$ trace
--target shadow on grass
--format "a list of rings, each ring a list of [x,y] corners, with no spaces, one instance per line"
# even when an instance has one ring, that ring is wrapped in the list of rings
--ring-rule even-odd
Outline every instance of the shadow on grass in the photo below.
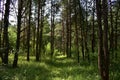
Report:
[[[59,68],[68,67],[69,66],[73,66],[75,64],[73,60],[65,58],[61,58],[61,60],[59,57],[58,59],[52,60],[47,60],[44,62],[48,65],[53,66]],[[73,65],[73,63],[74,63],[74,64]]]
[[[11,64],[9,67],[6,67],[0,66],[0,80],[100,80],[100,78],[97,66],[97,62],[96,58],[95,61],[91,61],[91,63],[89,63],[86,61],[80,61],[80,63],[76,63],[78,62],[74,59],[70,59],[69,57],[69,59],[65,57],[59,57],[61,58],[56,58],[52,60],[51,59],[47,59],[40,63],[41,62],[35,62],[34,59],[29,62],[22,60],[24,59],[19,60],[19,67],[15,69],[11,68]],[[110,68],[110,80],[119,80],[120,78],[120,73],[119,60],[117,61],[113,61],[112,66]]]
[[[64,57],[65,58],[57,58],[54,60],[53,61],[47,60],[46,63],[47,64],[51,66],[55,69],[59,69],[58,74],[52,74],[56,76],[53,77],[60,77],[60,79],[71,80],[100,80],[100,77],[98,76],[99,74],[98,75],[97,65],[95,66],[94,67],[95,63],[93,66],[93,63],[89,64],[91,63],[80,61],[82,62],[78,63],[74,60],[72,59],[68,59]]]
[[[0,73],[1,71],[0,76],[0,80],[50,80],[50,76],[51,76],[50,72],[47,68],[43,66],[35,65],[37,63],[29,65],[27,64],[23,64],[19,66],[19,67],[14,69],[12,68],[6,68],[1,66],[0,69]]]

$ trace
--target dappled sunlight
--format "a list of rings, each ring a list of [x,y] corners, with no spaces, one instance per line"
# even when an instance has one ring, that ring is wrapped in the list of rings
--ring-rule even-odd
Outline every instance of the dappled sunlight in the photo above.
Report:
[[[10,67],[12,65],[9,65],[9,67],[6,67],[0,66],[0,70],[1,74],[0,73],[0,78],[4,80],[32,80],[30,79],[35,80],[100,80],[100,78],[97,66],[97,61],[96,61],[92,63],[90,63],[86,61],[82,61],[79,63],[75,62],[77,61],[71,58],[66,58],[66,56],[60,55],[59,56],[55,56],[55,58],[54,60],[50,60],[50,58],[48,58],[45,60],[41,62],[37,62],[35,61],[35,57],[30,56],[31,60],[30,62],[26,61],[26,57],[22,56],[19,56],[19,62],[18,60],[19,65],[18,65],[19,67],[14,69]],[[117,62],[115,61],[111,62],[113,63],[110,68],[110,70],[111,80],[112,78],[115,79],[119,79],[119,78],[120,73],[119,75],[120,68],[118,67],[117,67],[119,63],[119,61]],[[12,59],[14,57],[12,56],[8,58]]]
[[[96,68],[96,66],[95,68],[92,64],[90,65],[86,65],[86,63],[90,64],[87,62],[82,62],[82,65],[77,63],[75,60],[66,58],[65,56],[57,56],[54,61],[50,62],[51,61],[46,61],[46,64],[51,66],[52,70],[51,72],[53,77],[55,77],[51,80],[99,80],[100,78],[98,74],[98,72]]]
[[[63,55],[59,54],[59,55],[55,57],[58,59],[66,58],[66,55]]]
[[[15,69],[10,68],[9,70],[9,67],[7,68],[1,66],[0,71],[3,73],[1,74],[0,75],[0,76],[2,79],[9,80],[7,79],[12,80],[86,80],[84,79],[91,80],[97,80],[95,79],[99,80],[98,74],[97,73],[95,69],[94,71],[94,66],[91,65],[89,66],[84,65],[84,62],[83,65],[81,65],[77,63],[76,62],[76,61],[72,59],[68,59],[64,56],[58,56],[54,59],[56,60],[50,61],[52,60],[47,59],[43,62],[36,62],[33,60],[29,61],[29,62],[24,60],[25,58],[24,56],[20,56],[19,59],[19,67]]]

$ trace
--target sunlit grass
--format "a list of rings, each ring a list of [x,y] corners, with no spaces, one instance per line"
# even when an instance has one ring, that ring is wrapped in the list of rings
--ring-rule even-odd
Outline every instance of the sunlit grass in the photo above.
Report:
[[[52,60],[49,59],[51,58],[45,58],[47,59],[40,61],[42,62],[37,62],[35,61],[35,57],[33,56],[30,57],[30,62],[26,61],[26,57],[24,56],[19,56],[18,66],[20,67],[13,69],[11,64],[12,64],[13,59],[13,55],[12,55],[9,57],[10,61],[10,65],[8,67],[0,66],[0,80],[100,80],[100,78],[97,66],[97,60],[93,61],[92,60],[90,64],[88,61],[85,61],[81,60],[80,63],[76,63],[78,62],[74,59],[66,58],[66,56],[62,55],[57,56]],[[119,72],[118,72],[110,79],[112,80],[112,78],[114,78],[113,80],[115,80],[115,76],[116,77],[120,78],[118,76]],[[114,70],[113,67],[112,70]],[[112,73],[109,74],[112,75]],[[93,62],[95,63],[92,63]]]

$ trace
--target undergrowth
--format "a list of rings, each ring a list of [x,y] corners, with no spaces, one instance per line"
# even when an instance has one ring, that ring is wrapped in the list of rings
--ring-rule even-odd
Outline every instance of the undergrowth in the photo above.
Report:
[[[92,57],[95,59],[91,59],[92,61],[90,62],[81,60],[80,63],[76,63],[78,62],[74,59],[70,58],[69,59],[64,56],[60,56],[60,55],[51,60],[50,58],[47,58],[41,61],[42,62],[37,62],[35,61],[35,57],[31,56],[30,59],[32,59],[28,62],[26,61],[26,57],[22,56],[19,56],[18,67],[18,68],[13,69],[11,63],[12,65],[13,57],[14,56],[10,56],[10,61],[8,66],[0,66],[0,80],[101,80],[99,74],[98,68],[97,66],[97,62],[96,58]],[[120,72],[119,74],[120,68],[118,65],[119,61],[114,61],[111,63],[113,63],[110,67],[110,80],[119,80]]]

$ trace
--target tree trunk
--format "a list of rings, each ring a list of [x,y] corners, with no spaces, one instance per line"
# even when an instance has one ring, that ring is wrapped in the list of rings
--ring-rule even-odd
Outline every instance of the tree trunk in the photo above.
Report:
[[[2,36],[3,34],[3,19],[4,13],[3,15],[4,7],[3,8],[4,1],[0,1],[0,8],[2,12],[0,24],[0,50],[3,46]],[[1,52],[0,55],[2,62],[3,64],[3,54]],[[3,3],[2,4],[2,2],[3,2]]]
[[[95,48],[94,50],[95,46],[95,29],[94,28],[95,26],[94,21],[95,23],[94,17],[95,19],[95,1],[93,1],[93,15],[92,13],[93,19],[93,20],[92,24],[93,22],[92,27],[92,53],[96,52],[95,51]]]
[[[81,50],[82,48],[81,52],[82,50],[82,56],[84,61],[85,54],[84,51],[84,36],[83,31],[84,33],[84,28],[82,24],[84,21],[83,15],[81,7],[80,0],[77,0],[79,8],[79,16],[80,22],[79,23],[80,29],[81,33],[80,31],[81,35]]]
[[[32,26],[31,33],[32,31],[32,46],[31,44],[32,48],[32,52],[34,56],[35,50],[35,46],[36,34],[36,26],[34,26],[36,25]],[[34,18],[34,21],[37,21],[35,19],[37,18]]]
[[[66,54],[68,58],[69,56],[69,33],[68,20],[68,12],[67,10],[67,14],[66,25]]]
[[[98,27],[99,27],[98,31],[99,29],[98,34],[98,45],[99,43],[98,48],[98,65],[100,72],[102,80],[109,80],[109,58],[108,43],[108,8],[107,4],[108,6],[107,0],[103,0],[101,5],[101,1],[100,0],[96,0],[96,7],[97,11]],[[103,25],[104,27],[102,31],[102,18],[101,18],[103,15]],[[103,8],[103,11],[101,11],[102,9],[100,8]]]
[[[55,29],[54,19],[55,15],[53,14],[55,14],[54,11],[54,7],[55,7],[53,2],[55,1],[51,0],[51,59],[53,57],[54,51],[54,27]]]
[[[75,12],[75,33],[76,39],[75,40],[76,44],[75,42],[76,45],[76,49],[77,57],[78,64],[80,61],[79,57],[80,57],[79,53],[79,49],[78,36],[78,30],[77,23],[78,25],[77,20],[77,8],[76,10],[77,6],[77,1],[75,0],[75,10],[74,8]]]
[[[104,57],[103,54],[104,56],[103,49],[103,35],[102,26],[101,17],[102,17],[101,13],[102,15],[101,10],[101,1],[100,0],[96,0],[96,5],[97,15],[98,29],[98,66],[102,80],[104,80],[104,75],[103,71],[104,59],[103,61]]]
[[[35,33],[37,32],[36,29],[37,31],[36,25],[37,19],[36,21],[37,17],[36,15],[37,11],[37,6],[35,6],[35,11],[34,16],[35,16],[34,20],[35,22],[35,26],[33,28],[33,52],[35,55],[36,51],[36,47],[35,49],[36,45],[36,38],[37,34]]]
[[[85,36],[84,34],[85,40],[84,38],[85,42],[84,40],[85,44],[85,54],[88,60],[89,61],[90,61],[89,58],[89,53],[87,40],[88,33],[87,35],[88,31],[88,22],[87,17],[88,17],[87,13],[88,9],[87,7],[88,3],[87,0],[86,1],[86,13],[85,26],[85,33],[84,31]]]
[[[67,0],[66,9],[67,13],[66,11],[66,53],[68,58],[71,57],[71,13],[69,12],[71,12],[69,8],[70,8],[70,2],[71,1]]]
[[[36,43],[36,61],[39,61],[40,52],[39,49],[39,43],[38,45],[40,38],[39,39],[40,27],[40,23],[39,25],[40,19],[40,8],[41,4],[40,6],[41,0],[38,0],[38,14],[37,18],[38,16],[37,23],[37,34],[36,38],[37,36]]]
[[[10,4],[11,0],[6,0],[5,6],[5,10],[4,21],[4,29],[3,36],[4,46],[6,49],[3,62],[5,63],[3,64],[8,64],[8,60],[9,46],[9,40],[8,33],[9,19],[9,15],[10,9],[9,11],[10,7]]]
[[[69,8],[68,21],[69,19],[68,25],[69,23],[69,57],[71,57],[71,52],[72,42],[71,44],[72,38],[71,40],[72,36],[72,32],[71,21],[71,0],[67,0],[70,2],[68,2]]]
[[[30,30],[31,22],[31,8],[32,2],[33,1],[29,0],[29,18],[27,31],[27,61],[29,61],[29,57],[30,51],[29,53],[30,49],[30,34],[31,28]]]
[[[41,5],[41,19],[40,23],[41,21],[40,28],[40,42],[39,46],[40,50],[40,59],[41,57],[43,44],[43,30],[44,24],[43,26],[44,18],[43,7]],[[43,3],[43,2],[42,1],[42,3]]]
[[[62,48],[61,46],[64,56],[65,54],[65,28],[64,21],[62,20]],[[64,19],[63,17],[61,18]]]
[[[112,9],[112,5],[111,0],[109,0],[110,4],[110,27],[111,25],[110,34],[110,52],[112,56],[113,59],[114,57],[114,43],[113,45],[114,39],[114,34],[113,30],[114,32],[113,28],[114,30],[113,25],[113,18]]]
[[[24,1],[20,0],[18,2],[18,10],[17,23],[17,35],[16,46],[16,50],[14,56],[13,66],[14,68],[17,67],[18,57],[19,50],[20,44],[20,32],[21,26],[21,22],[22,14],[21,16],[22,10],[22,6],[23,2]]]
[[[103,0],[102,3],[103,1],[102,5],[103,3],[103,23],[104,27],[103,36],[103,44],[104,52],[104,56],[105,60],[104,58],[105,66],[104,64],[105,68],[104,66],[105,70],[104,74],[105,72],[104,77],[105,79],[103,80],[109,80],[109,57],[108,44],[108,4],[107,0]]]
[[[117,48],[118,44],[118,20],[119,16],[118,18],[119,6],[117,9],[115,21],[115,43],[114,41],[115,47],[115,58],[117,58],[117,54],[118,46]]]

